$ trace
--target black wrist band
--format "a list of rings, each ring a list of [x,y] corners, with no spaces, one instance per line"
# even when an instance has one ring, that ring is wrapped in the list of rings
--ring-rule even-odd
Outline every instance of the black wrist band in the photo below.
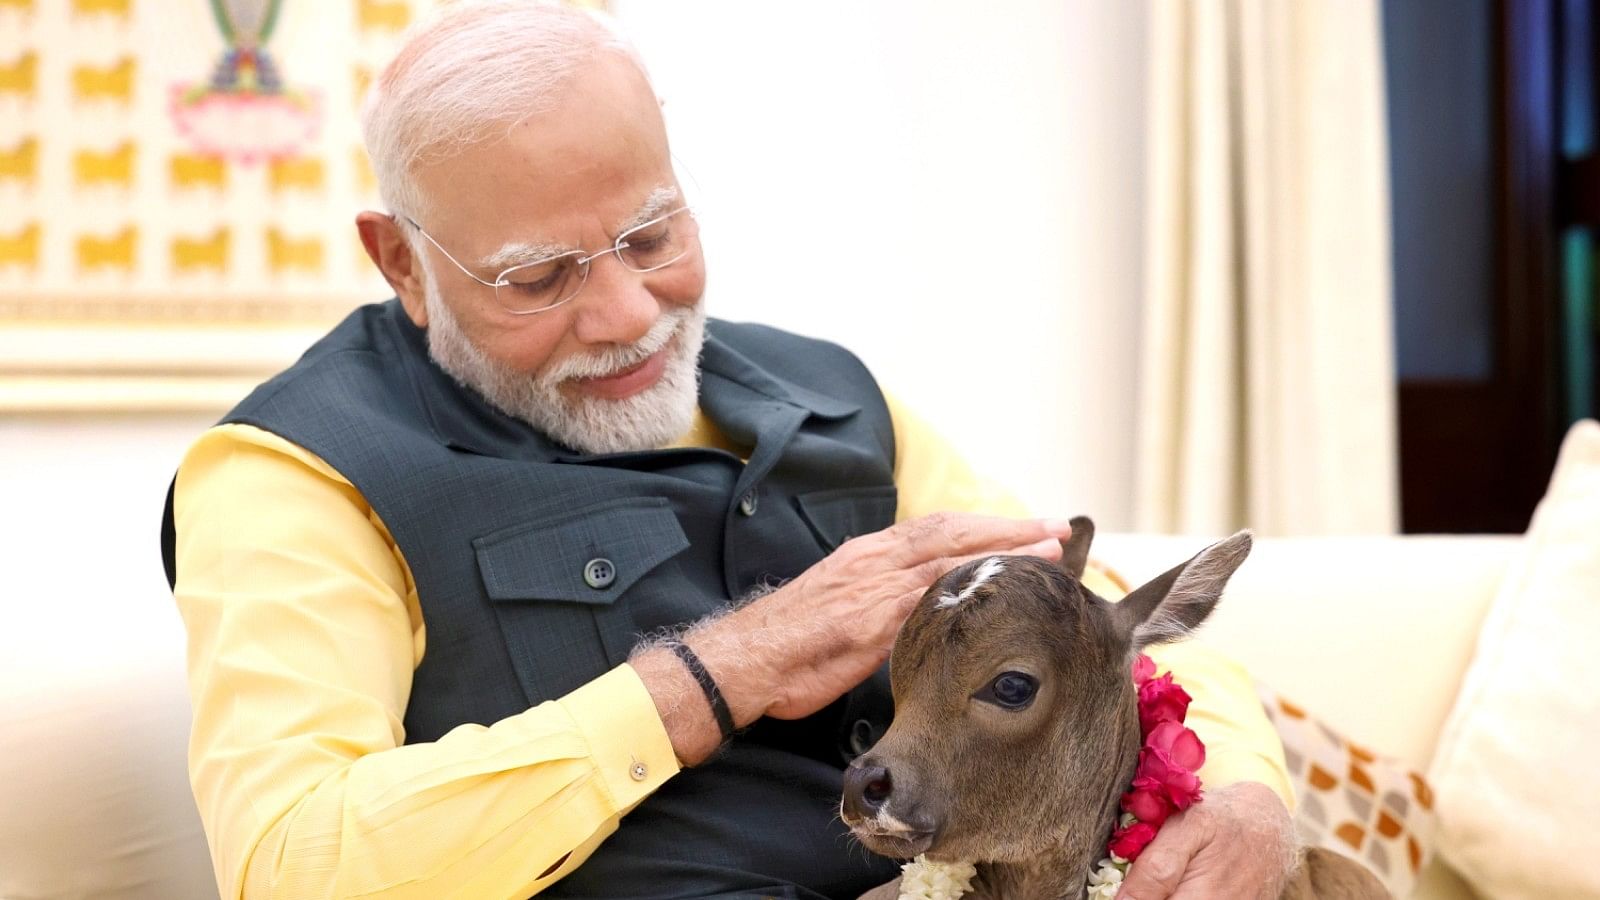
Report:
[[[674,641],[669,646],[680,657],[689,671],[697,681],[705,694],[721,732],[721,737],[724,742],[731,737],[735,729],[730,709],[718,686],[697,655],[684,643]]]

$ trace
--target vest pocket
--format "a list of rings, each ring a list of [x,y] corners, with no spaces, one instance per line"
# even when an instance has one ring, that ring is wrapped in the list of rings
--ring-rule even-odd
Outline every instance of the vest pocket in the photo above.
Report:
[[[897,490],[892,484],[879,486],[843,488],[797,495],[796,501],[802,515],[823,548],[829,553],[851,538],[882,529],[893,524],[897,505]]]
[[[548,518],[502,529],[472,540],[480,576],[503,632],[508,650],[531,705],[566,694],[624,661],[635,639],[633,617],[627,603],[616,603],[639,580],[690,545],[666,498],[625,498],[595,504]]]

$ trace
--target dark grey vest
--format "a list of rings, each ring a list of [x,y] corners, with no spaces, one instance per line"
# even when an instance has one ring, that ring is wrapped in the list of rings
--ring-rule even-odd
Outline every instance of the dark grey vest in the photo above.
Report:
[[[224,419],[269,430],[316,454],[351,481],[390,529],[417,583],[428,643],[404,714],[407,742],[432,741],[462,723],[489,724],[570,691],[622,663],[642,633],[693,620],[760,585],[794,577],[850,536],[887,527],[895,516],[893,432],[882,394],[860,361],[837,346],[754,325],[710,321],[702,361],[701,407],[732,441],[749,449],[748,463],[724,451],[694,448],[592,456],[565,449],[456,384],[428,358],[424,335],[394,301],[357,310],[287,371],[261,386]],[[853,844],[836,818],[842,766],[883,732],[892,713],[884,672],[823,711],[798,723],[763,720],[740,735],[713,761],[674,777],[630,814],[587,862],[540,896],[558,898],[853,897],[893,876],[894,866]]]

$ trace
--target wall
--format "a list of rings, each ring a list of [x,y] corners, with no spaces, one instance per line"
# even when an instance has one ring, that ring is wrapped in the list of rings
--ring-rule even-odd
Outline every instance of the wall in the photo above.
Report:
[[[1034,0],[1000,5],[941,0],[780,3],[619,0],[612,5],[650,64],[680,162],[693,176],[706,211],[710,309],[724,318],[759,320],[838,341],[858,352],[886,385],[936,424],[981,470],[1009,484],[1041,512],[1092,514],[1108,527],[1130,525],[1140,252],[1144,5],[1113,0]]]

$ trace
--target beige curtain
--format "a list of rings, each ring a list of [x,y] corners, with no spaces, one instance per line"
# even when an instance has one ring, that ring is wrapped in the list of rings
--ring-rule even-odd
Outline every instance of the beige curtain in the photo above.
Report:
[[[1397,522],[1387,147],[1378,0],[1151,0],[1146,272],[1136,495],[1140,529],[1213,534],[1244,526],[1269,534],[1392,532]]]

